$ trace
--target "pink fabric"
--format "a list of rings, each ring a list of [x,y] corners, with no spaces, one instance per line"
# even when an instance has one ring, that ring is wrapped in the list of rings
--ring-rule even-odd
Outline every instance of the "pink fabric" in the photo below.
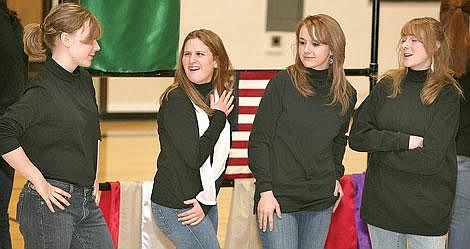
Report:
[[[120,186],[119,182],[109,182],[111,190],[107,191],[102,191],[100,197],[100,201],[99,206],[103,214],[105,220],[108,225],[109,230],[113,241],[114,248],[118,247],[119,228],[120,212]]]

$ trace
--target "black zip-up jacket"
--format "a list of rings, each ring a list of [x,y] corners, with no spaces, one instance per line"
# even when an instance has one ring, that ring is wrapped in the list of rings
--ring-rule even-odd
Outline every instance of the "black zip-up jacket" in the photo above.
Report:
[[[340,115],[341,108],[339,104],[333,106],[328,105],[331,100],[329,94],[331,83],[328,70],[309,70],[309,81],[316,93],[314,96],[305,98],[295,88],[287,71],[282,71],[269,82],[259,106],[249,140],[249,166],[256,179],[255,203],[254,207],[255,211],[260,198],[260,193],[271,190],[279,203],[282,212],[289,212],[309,210],[318,211],[332,206],[337,198],[333,195],[336,180],[344,174],[343,157],[347,140],[346,134],[356,99],[356,93],[354,89],[348,112],[344,115]]]
[[[453,200],[454,200],[457,170],[455,137],[458,127],[460,97],[454,87],[448,85],[443,88],[434,102],[429,107],[422,104],[420,98],[420,92],[427,77],[427,71],[414,71],[408,68],[408,72],[401,84],[401,92],[396,98],[391,98],[391,78],[382,79],[356,112],[350,134],[350,147],[355,150],[370,152],[362,199],[361,216],[367,223],[391,231],[408,234],[437,236],[445,234],[448,230]],[[423,147],[409,150],[409,135],[424,137]]]
[[[44,67],[34,80],[29,84],[20,100],[8,108],[4,115],[0,117],[0,154],[5,154],[21,146],[31,161],[41,172],[45,178],[54,179],[83,186],[93,186],[97,163],[97,144],[100,137],[99,121],[94,89],[90,75],[86,70],[79,67],[71,74],[55,62],[52,58],[48,57]]]

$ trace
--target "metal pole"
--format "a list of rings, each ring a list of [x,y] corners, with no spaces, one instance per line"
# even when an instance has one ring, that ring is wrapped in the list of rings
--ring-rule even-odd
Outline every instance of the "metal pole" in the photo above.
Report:
[[[371,51],[370,68],[369,75],[370,87],[370,91],[373,91],[372,90],[375,85],[377,81],[378,67],[378,49],[379,27],[379,22],[380,4],[380,0],[373,0],[372,15],[372,20],[371,43]]]

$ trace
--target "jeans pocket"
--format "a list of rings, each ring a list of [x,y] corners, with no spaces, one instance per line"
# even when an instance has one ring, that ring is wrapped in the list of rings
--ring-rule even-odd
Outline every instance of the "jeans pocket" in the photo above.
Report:
[[[168,223],[167,217],[166,217],[164,212],[158,207],[152,207],[152,209],[156,224],[163,233],[168,236],[171,234],[171,229]]]
[[[16,219],[18,223],[20,223],[21,217],[23,212],[24,204],[25,188],[23,188],[19,195],[18,203],[17,204],[17,208]]]

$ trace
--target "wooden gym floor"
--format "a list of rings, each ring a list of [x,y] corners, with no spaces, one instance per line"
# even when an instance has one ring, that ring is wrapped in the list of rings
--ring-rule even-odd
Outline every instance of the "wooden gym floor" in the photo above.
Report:
[[[152,180],[156,169],[156,160],[159,150],[159,146],[155,121],[103,121],[101,125],[103,138],[101,143],[100,152],[100,182],[111,181],[123,181],[127,180],[140,181],[144,181]],[[19,226],[15,221],[18,196],[25,181],[23,177],[18,174],[16,174],[9,210],[11,221],[11,225],[10,229],[13,242],[13,249],[20,249],[24,248],[22,236],[19,230]],[[218,197],[219,225],[218,238],[222,247],[224,244],[232,194],[232,188],[222,188]],[[348,174],[361,172],[365,170],[366,154],[354,152],[348,149],[345,156],[344,163],[346,167],[346,173]]]

